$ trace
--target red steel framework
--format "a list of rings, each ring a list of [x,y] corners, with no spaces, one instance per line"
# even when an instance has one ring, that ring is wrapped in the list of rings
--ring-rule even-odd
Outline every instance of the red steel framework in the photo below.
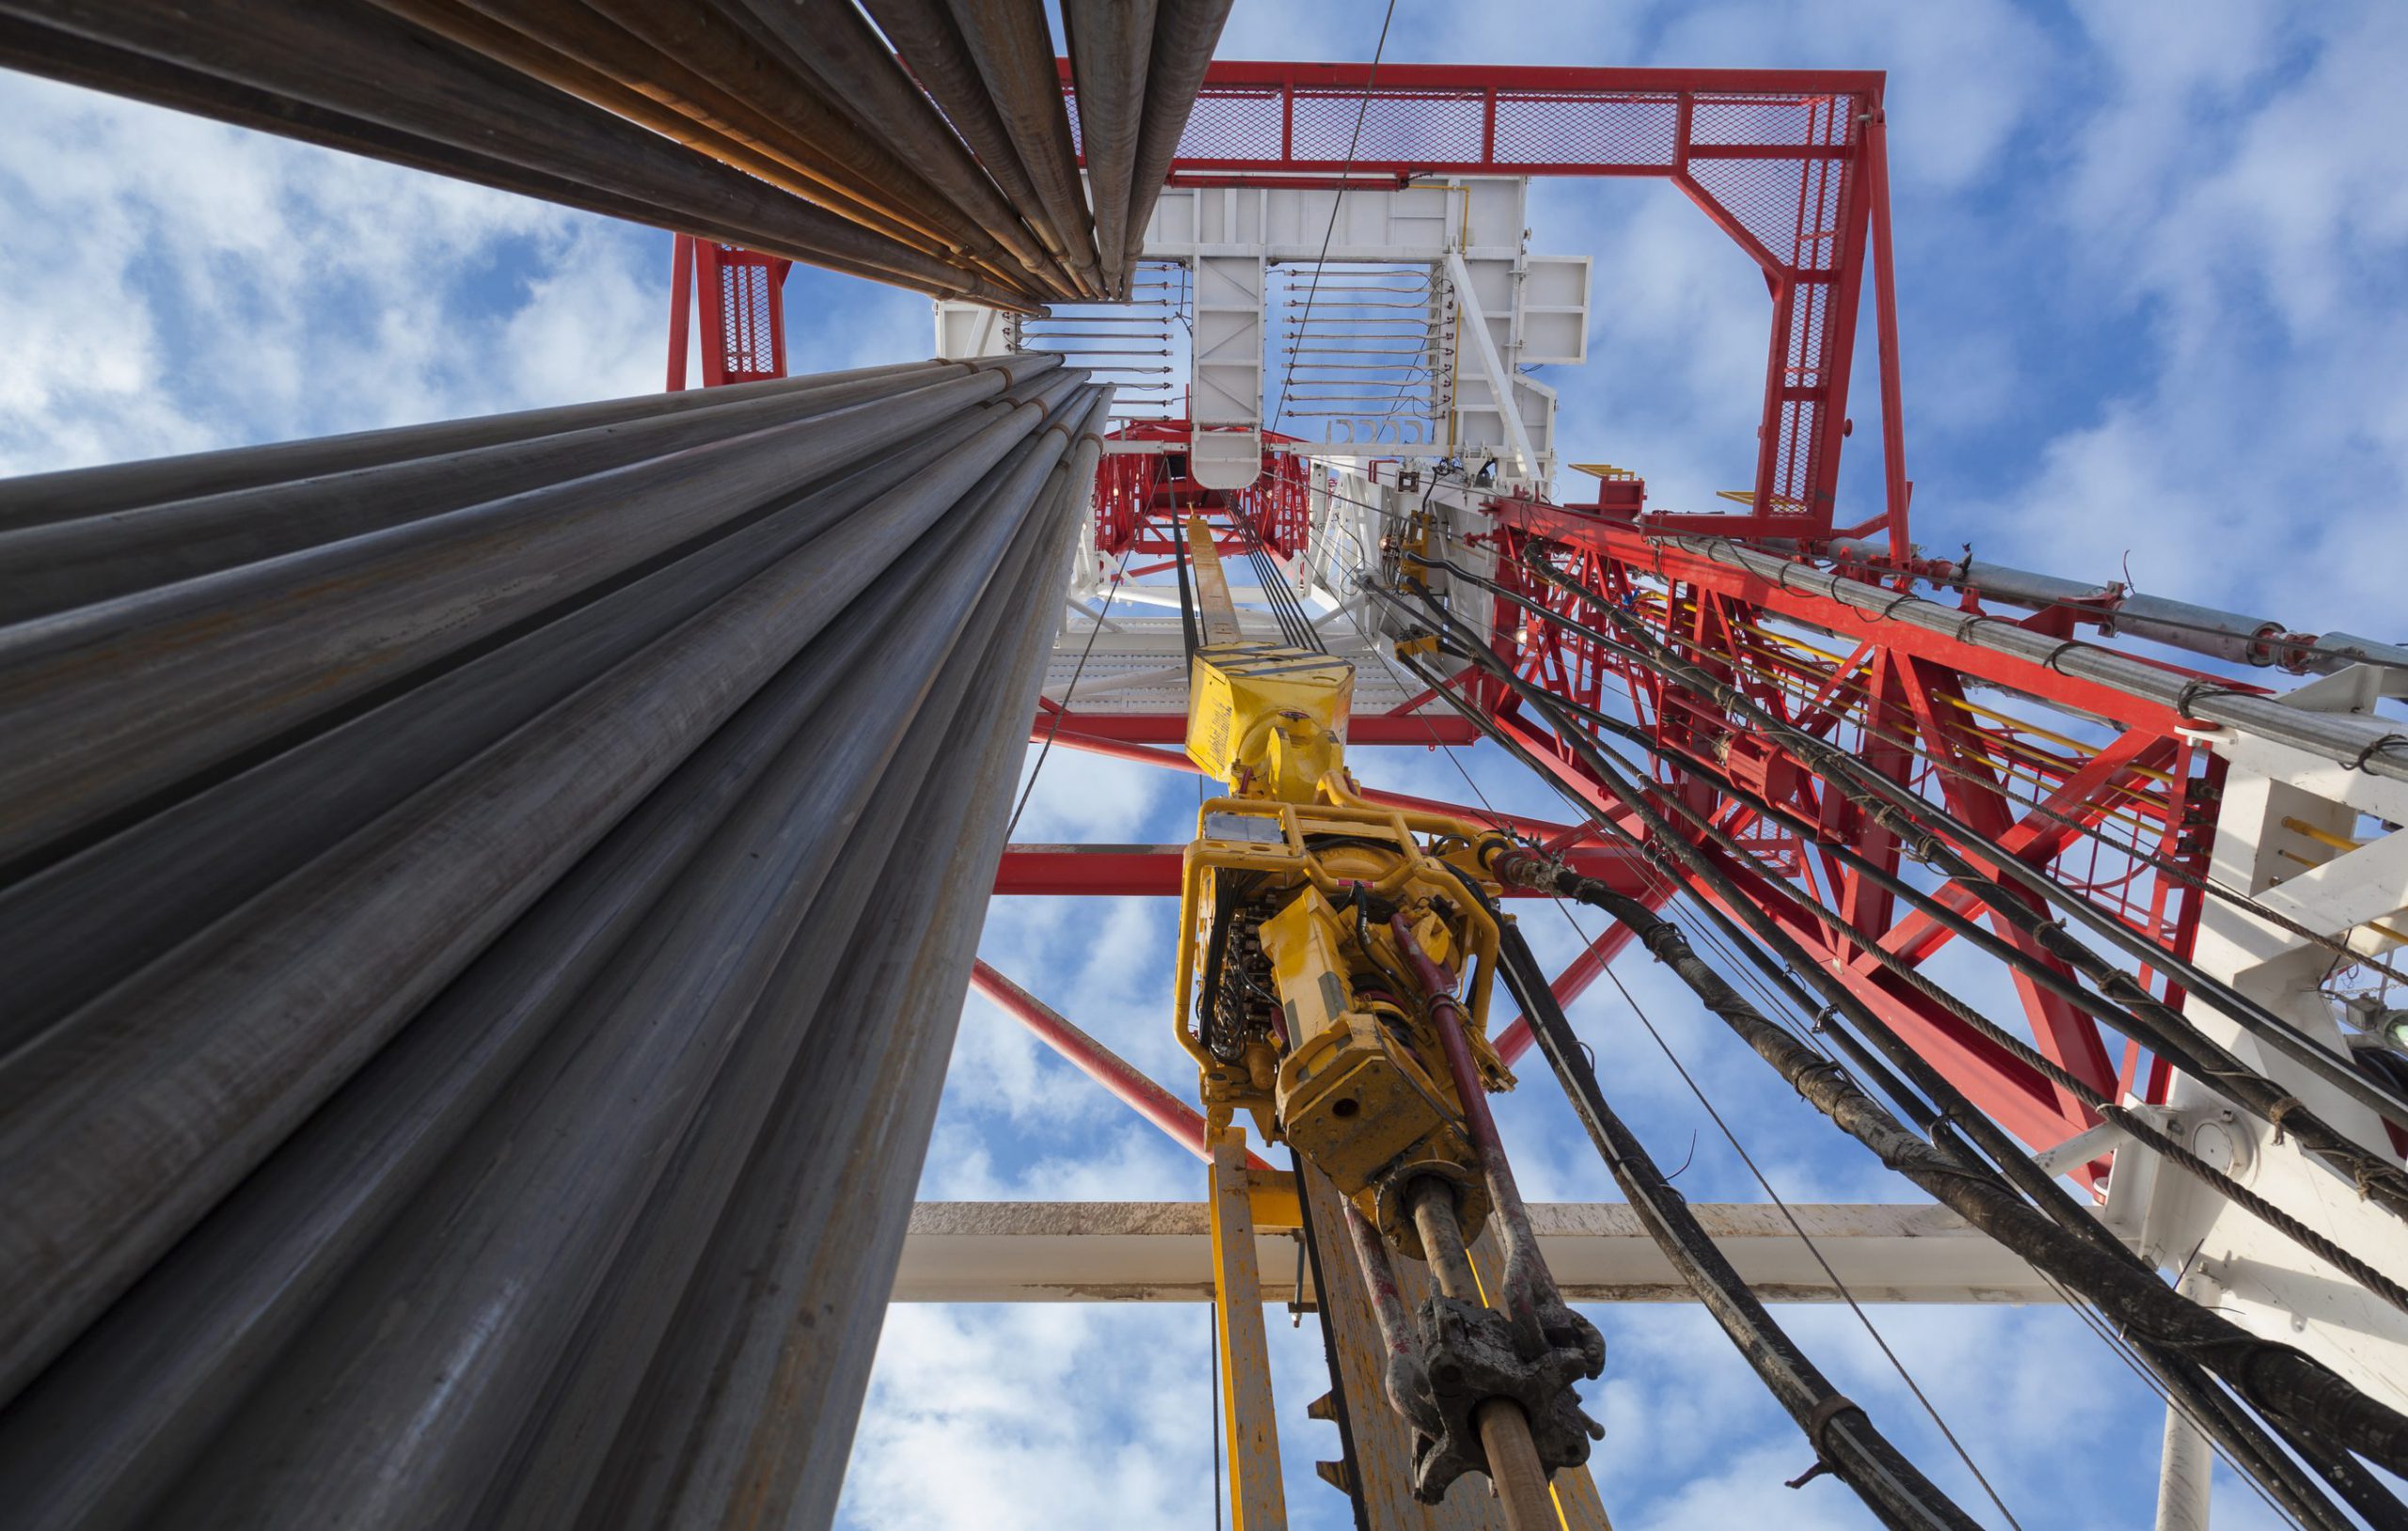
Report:
[[[1216,550],[1226,556],[1247,551],[1244,529],[1285,559],[1302,553],[1309,531],[1308,471],[1304,461],[1292,452],[1265,450],[1259,476],[1250,487],[1233,492],[1206,488],[1188,476],[1186,452],[1172,450],[1111,452],[1100,461],[1095,492],[1095,536],[1098,553],[1109,559],[1130,554],[1176,555],[1182,519],[1199,514],[1216,525]],[[1182,420],[1133,420],[1113,432],[1108,440],[1125,446],[1179,446],[1190,439],[1190,422]],[[1296,444],[1300,438],[1265,431],[1266,444]],[[1132,578],[1157,572],[1169,565],[1158,563],[1129,569]]]
[[[1690,839],[1743,892],[2011,1131],[2037,1148],[2092,1126],[2088,1109],[1917,992],[1883,960],[1920,968],[1954,939],[1946,923],[1900,902],[1872,872],[1916,880],[1903,849],[1774,736],[1579,631],[1600,627],[1598,603],[1641,617],[1655,637],[1784,721],[1841,747],[2186,957],[2196,932],[2222,768],[2170,709],[1740,570],[1684,539],[1722,536],[1800,559],[1825,556],[1835,537],[1884,537],[1890,567],[1857,561],[1853,577],[1892,584],[1908,562],[1906,467],[1881,74],[1876,72],[1214,63],[1172,166],[1173,184],[1391,188],[1448,175],[1656,177],[1671,181],[1762,270],[1772,309],[1754,481],[1741,513],[1643,514],[1644,484],[1624,481],[1599,505],[1565,507],[1529,497],[1490,499],[1483,539],[1498,553],[1494,648],[1519,679],[1580,709],[1623,710],[1649,738],[1650,794],[1711,821],[1745,856],[1695,830]],[[1171,510],[1212,511],[1235,545],[1241,517],[1285,557],[1304,547],[1304,472],[1290,454],[1266,454],[1265,483],[1220,504],[1184,503],[1171,453],[1107,456],[1097,484],[1098,547],[1108,555],[1169,552]],[[1154,846],[1017,846],[1006,859],[997,892],[1176,895],[1179,857]],[[2016,988],[2036,1048],[2098,1091],[2162,1099],[2166,1070],[2132,1044],[2112,1052],[2094,1016],[2017,974]],[[1648,831],[1505,683],[1473,668],[1447,685],[1574,796],[1642,840]],[[1882,452],[1879,510],[1838,526],[1836,490],[1856,337],[1869,276]],[[1032,737],[1181,769],[1181,719],[1048,710]],[[1514,820],[1512,827],[1650,903],[1716,894],[1612,845],[1592,827]],[[1354,743],[1460,744],[1475,734],[1463,719],[1413,713],[1427,694],[1394,715],[1355,718]],[[1591,945],[1554,984],[1567,1001],[1592,984],[1627,939],[1618,928]],[[1953,883],[1935,891],[1944,905],[2038,956],[2007,922]],[[2011,619],[2065,638],[2098,614],[2066,608]],[[1182,422],[1144,422],[1125,435],[1175,443]],[[1509,1060],[1530,1041],[1518,1020],[1498,1040]],[[2182,996],[2159,974],[2143,975],[2172,1002]]]
[[[791,261],[681,233],[674,236],[667,382],[668,392],[687,387],[689,312],[694,314],[700,340],[702,386],[708,387],[786,376],[783,288]]]

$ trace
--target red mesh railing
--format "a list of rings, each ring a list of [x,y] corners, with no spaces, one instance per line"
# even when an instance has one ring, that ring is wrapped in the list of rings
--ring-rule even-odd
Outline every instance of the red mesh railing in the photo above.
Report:
[[[721,320],[726,369],[730,381],[746,381],[782,376],[770,273],[762,263],[730,261],[721,267]]]

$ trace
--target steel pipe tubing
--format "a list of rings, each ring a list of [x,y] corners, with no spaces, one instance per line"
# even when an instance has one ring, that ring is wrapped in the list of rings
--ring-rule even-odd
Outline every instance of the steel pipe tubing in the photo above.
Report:
[[[1233,0],[1158,0],[1143,115],[1135,150],[1123,270],[1117,276],[1124,290],[1132,278],[1152,212],[1162,192]]]
[[[1102,284],[1109,298],[1126,299],[1133,266],[1128,245],[1143,231],[1130,229],[1132,191],[1158,0],[1067,0],[1062,11],[1064,33],[1072,68],[1080,131],[1080,146],[1086,165]]]
[[[930,292],[1028,310],[1027,296],[788,194],[360,0],[5,0],[0,14],[18,24],[0,32],[0,62],[45,72],[70,72],[81,82],[278,132],[289,121],[305,136],[347,138],[340,146],[560,201]]]
[[[979,430],[989,412],[1032,397],[1049,374],[1042,371],[938,431],[835,482],[786,502],[689,555],[561,608],[531,631],[484,651],[224,781],[206,786],[92,846],[0,890],[0,943],[17,955],[0,971],[0,1054],[185,937],[224,909],[240,904],[398,803],[420,784],[465,763],[534,713],[588,683],[736,589],[754,572],[909,480]],[[183,869],[163,884],[149,872],[162,864]]]
[[[1067,231],[1056,226],[988,85],[945,0],[861,0],[862,5],[924,90],[981,165],[1014,209],[1043,244],[1050,259],[1062,266],[1070,296],[1083,296],[1076,273],[1078,258]]]
[[[1100,444],[1103,391],[1044,365],[978,369],[878,400],[881,412],[933,405],[912,436],[795,446],[844,406],[809,380],[737,402],[751,433],[700,447],[650,435],[681,472],[642,479],[645,459],[502,497],[527,513],[511,547],[456,545],[459,581],[517,588],[562,522],[621,538],[615,562],[553,584],[485,643],[411,639],[365,710],[308,709],[224,759],[188,714],[121,748],[173,759],[180,773],[127,802],[104,763],[89,778],[106,809],[68,813],[25,851],[49,870],[0,892],[0,929],[35,935],[40,992],[0,1063],[0,1494],[45,1525],[196,1524],[657,1523],[767,1492],[808,1520],[829,1512],[877,1324],[839,1322],[800,1373],[788,1349],[796,1313],[877,1302],[893,1272],[1080,512]],[[276,578],[311,585],[333,630],[385,588],[378,558],[328,580],[309,546],[166,587],[245,581],[222,623],[238,635],[288,621]],[[703,499],[716,506],[661,539],[627,539],[628,505],[665,520]],[[313,655],[331,695],[359,655],[291,639],[269,652]],[[517,449],[567,474],[556,419]],[[91,615],[87,608],[0,630],[0,647]],[[357,470],[407,492],[409,457]],[[79,695],[99,707],[116,682],[90,670]],[[767,1258],[793,1273],[763,1291],[750,1278]]]
[[[651,395],[233,449],[0,480],[0,532],[121,510],[135,510],[232,490],[277,484],[571,431],[662,418],[755,398],[913,372],[936,373],[948,363],[924,361],[660,395]]]
[[[1106,289],[1098,268],[1093,227],[1083,188],[1047,20],[1041,8],[1018,0],[948,0],[955,22],[1013,147],[1061,244],[1066,261],[1085,296],[1101,298]]]
[[[677,396],[703,401],[696,406],[561,433],[258,488],[179,499],[166,504],[0,533],[0,625],[369,533],[588,474],[661,457],[844,407],[894,398],[964,373],[963,364],[937,364],[866,379],[769,388],[749,399],[722,400],[716,388]]]
[[[17,719],[16,750],[0,762],[0,865],[74,829],[91,828],[150,794],[456,652],[693,537],[712,534],[784,489],[910,438],[1008,385],[1009,370],[990,370],[713,444],[468,506],[461,510],[0,630],[0,712]]]
[[[1066,17],[1096,205],[1089,212],[1043,7],[1035,0],[863,0],[886,35],[884,43],[848,0],[0,0],[0,63],[251,127],[927,292],[1032,313],[1048,298],[1126,296],[1149,219],[1228,8],[1228,0],[1074,0]]]

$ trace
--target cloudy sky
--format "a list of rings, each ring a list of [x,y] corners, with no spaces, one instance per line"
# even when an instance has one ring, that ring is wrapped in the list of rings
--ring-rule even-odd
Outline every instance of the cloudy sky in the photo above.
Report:
[[[1869,67],[1889,71],[1914,522],[1925,545],[2251,610],[2303,627],[2408,638],[2397,594],[2408,549],[2408,311],[2395,296],[2408,238],[2408,8],[2387,0],[2289,8],[2245,0],[1842,0],[1704,4],[1399,0],[1390,60]],[[0,76],[0,474],[651,390],[661,383],[668,236],[28,80]],[[891,1315],[844,1505],[848,1526],[1189,1526],[1212,1522],[1207,1317],[1202,1309],[919,1308]],[[1566,455],[1640,467],[1660,504],[1689,507],[1747,478],[1766,332],[1761,285],[1695,210],[1661,184],[1548,182],[1533,195],[1533,246],[1595,256],[1591,365],[1555,371]],[[2160,1418],[2150,1396],[2066,1314],[1889,1309],[1876,1321],[2026,1528],[2146,1524]],[[1723,1528],[1748,1515],[1803,1528],[1871,1523],[1834,1483],[1782,1490],[1811,1455],[1701,1316],[1682,1308],[1599,1311],[1612,1350],[1591,1404],[1610,1428],[1597,1463],[1608,1507],[1624,1529]],[[928,1198],[1195,1198],[1200,1176],[1190,1161],[974,1000],[969,1006],[922,1193]],[[1165,1081],[1185,1084],[1167,1030],[1171,911],[1162,904],[999,903],[987,956]],[[1628,989],[1784,1197],[1810,1201],[1908,1198],[1641,963]],[[1604,987],[1575,1010],[1619,1102],[1695,1200],[1764,1195],[1621,996]],[[1038,781],[1021,839],[1166,841],[1188,835],[1194,779],[1055,751]],[[797,371],[902,359],[930,349],[926,304],[888,290],[806,270],[787,289]],[[1783,1315],[1834,1377],[1975,1512],[2003,1525],[1851,1317],[1793,1308]],[[1239,0],[1224,57],[1367,58],[1386,0]],[[1336,1444],[1300,1411],[1321,1389],[1317,1335],[1272,1317],[1294,1523],[1345,1524],[1342,1501],[1309,1471]],[[1611,1188],[1543,1081],[1500,1106],[1526,1190],[1540,1199],[1602,1199]],[[1366,781],[1460,799],[1457,766],[1422,750],[1359,750]],[[1461,764],[1498,806],[1554,807],[1506,763],[1471,750]],[[2263,1506],[2222,1481],[2217,1526],[2273,1524]],[[1544,955],[1565,955],[1580,939],[1553,916],[1529,922]],[[1847,488],[1862,493],[1873,438],[1860,432]]]

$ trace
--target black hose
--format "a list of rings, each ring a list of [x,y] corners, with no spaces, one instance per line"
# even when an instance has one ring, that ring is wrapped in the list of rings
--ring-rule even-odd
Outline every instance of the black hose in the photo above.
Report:
[[[1877,1428],[1861,1408],[1836,1391],[1766,1310],[1625,1124],[1611,1110],[1575,1034],[1515,924],[1500,920],[1500,976],[1529,1019],[1532,1032],[1612,1176],[1656,1244],[1814,1447],[1819,1463],[1844,1480],[1886,1525],[1971,1527],[1978,1523],[1937,1488]],[[1465,885],[1484,906],[1489,902],[1475,882],[1465,876]]]
[[[1556,612],[1550,619],[1690,688],[1780,738],[1815,767],[1820,777],[1875,817],[1924,859],[1983,895],[1986,903],[2032,934],[2040,944],[2107,988],[2124,991],[2129,1003],[2153,1008],[2180,1032],[2196,1034],[2193,1023],[2018,900],[1990,896],[2006,892],[1995,876],[1981,872],[1939,835],[1969,846],[2034,894],[2067,912],[2125,953],[2176,980],[2265,1041],[2392,1123],[2408,1129],[2408,1105],[2368,1080],[2266,1007],[2159,942],[2131,930],[1947,812],[1813,734],[1772,715],[1753,699],[1661,644],[1630,615],[1542,564],[1525,563],[1534,574],[1595,606],[1629,639],[1624,642]],[[2376,1160],[2344,1166],[2364,1190],[2408,1216],[2408,1174]],[[2370,1159],[2351,1140],[2292,1104],[2279,1124],[2306,1143],[2328,1134],[2334,1141],[2325,1157]],[[2189,1046],[2214,1049],[2213,1064],[2245,1072],[2247,1067],[2201,1034],[2191,1036]],[[2267,1104],[2280,1106],[2289,1097],[2278,1089]],[[2217,1070],[2185,1069],[2212,1081]],[[1891,821],[1898,816],[1911,821],[1911,831]],[[2305,1134],[2294,1125],[2305,1119],[2311,1125]],[[1481,579],[1486,588],[1518,598]],[[1867,797],[1885,798],[1887,811]]]
[[[1634,926],[1665,961],[1674,941],[1687,965],[1682,974],[1716,1012],[1807,1097],[1885,1161],[1985,1231],[2096,1303],[2119,1328],[2202,1361],[2261,1411],[2280,1415],[2395,1471],[2408,1463],[2408,1419],[2359,1392],[2321,1364],[2291,1348],[2262,1341],[2173,1292],[2126,1255],[2117,1255],[2047,1220],[1965,1156],[1923,1143],[1842,1074],[1837,1065],[1811,1051],[1766,1018],[1691,953],[1679,930],[1639,902],[1593,883],[1595,890],[1619,902],[1608,911]],[[1559,732],[1591,772],[1646,824],[1651,849],[1674,853],[1735,909],[1744,911],[1766,942],[1821,986],[1833,1004],[1872,1030],[1881,1024],[1859,1000],[1822,971],[1808,955],[1749,902],[1732,879],[1688,845],[1593,746],[1570,729]],[[1552,699],[1537,693],[1493,655],[1475,648],[1471,655],[1533,706],[1549,710]],[[1392,591],[1373,592],[1417,616]],[[1431,612],[1443,625],[1460,626],[1442,613]]]
[[[1935,1113],[1886,1069],[1868,1072],[1920,1128],[1932,1134],[1944,1123],[1956,1125],[2017,1186],[2064,1226],[2147,1273],[2150,1269],[2109,1233],[2056,1182],[2021,1153],[2011,1139],[1905,1041],[1868,1013],[1836,1002],[1819,1014],[1830,1018],[1845,1009],[1941,1109]],[[2300,1523],[2325,1531],[2354,1531],[2277,1442],[2191,1358],[2166,1347],[2127,1335],[2138,1358],[2158,1379],[2171,1401],[2224,1449],[2228,1460],[2249,1476]],[[1806,1014],[1818,1014],[1792,973],[1745,936],[1735,921],[1709,903],[1704,909],[1741,951]],[[2328,1480],[2340,1484],[2358,1469],[2345,1455],[2318,1449],[2314,1438],[2292,1432],[2291,1441]],[[1536,770],[1543,769],[1525,749],[1478,712],[1457,700],[1458,710],[1501,747]],[[1821,1032],[1857,1061],[1867,1057],[1860,1042],[1828,1018]],[[2369,1523],[2387,1526],[2402,1523],[2369,1514]],[[1426,682],[1434,677],[1407,661]]]

